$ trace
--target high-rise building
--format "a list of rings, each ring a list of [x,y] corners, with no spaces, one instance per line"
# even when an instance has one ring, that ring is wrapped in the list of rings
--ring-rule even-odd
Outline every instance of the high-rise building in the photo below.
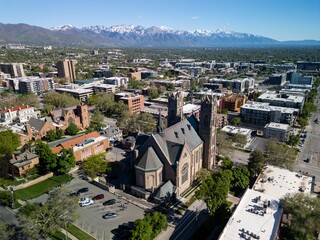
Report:
[[[9,83],[9,87],[10,87],[16,92],[23,94],[28,94],[32,93],[36,94],[40,94],[54,89],[54,82],[52,78],[48,78],[30,77],[25,77],[23,78],[10,78],[8,79]]]
[[[5,73],[10,74],[10,76],[14,78],[17,77],[25,77],[24,69],[23,68],[23,64],[21,63],[1,63],[0,66],[0,71]]]
[[[65,78],[70,81],[72,82],[76,79],[75,66],[75,64],[78,62],[75,60],[63,60],[65,61],[61,61],[57,62],[56,66],[58,71],[58,77]]]

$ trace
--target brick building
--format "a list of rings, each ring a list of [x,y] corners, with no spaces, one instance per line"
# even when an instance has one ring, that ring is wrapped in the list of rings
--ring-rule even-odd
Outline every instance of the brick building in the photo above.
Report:
[[[26,174],[27,171],[33,168],[38,164],[39,164],[39,160],[38,155],[32,153],[28,151],[25,152],[17,156],[13,156],[13,157],[10,161],[10,170],[9,174],[10,174],[15,177],[18,177]]]
[[[82,161],[87,158],[93,155],[96,155],[105,152],[108,147],[109,149],[109,139],[106,137],[102,136],[97,132],[93,132],[73,139],[59,144],[58,146],[52,148],[52,152],[56,154],[57,153],[58,153],[63,149],[72,149],[73,152],[75,157],[76,161]]]
[[[115,94],[115,102],[122,101],[127,105],[130,112],[133,113],[139,113],[144,106],[144,96],[142,95],[138,95],[131,93],[117,93],[119,94]]]
[[[240,110],[241,106],[245,104],[248,98],[247,97],[247,96],[241,94],[237,94],[231,93],[233,94],[226,94],[226,95],[221,97],[220,100],[220,108],[221,110],[226,109],[229,111],[236,112],[240,112]]]

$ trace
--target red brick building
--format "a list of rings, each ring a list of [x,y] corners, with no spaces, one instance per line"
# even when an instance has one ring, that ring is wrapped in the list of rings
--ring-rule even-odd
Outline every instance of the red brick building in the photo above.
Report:
[[[240,112],[240,107],[246,103],[248,98],[245,95],[232,93],[233,94],[227,94],[220,98],[220,110],[222,110],[226,109],[229,111],[236,112]]]
[[[133,113],[139,113],[144,106],[144,96],[131,93],[117,93],[119,94],[115,94],[115,102],[122,101],[127,105],[130,112]]]

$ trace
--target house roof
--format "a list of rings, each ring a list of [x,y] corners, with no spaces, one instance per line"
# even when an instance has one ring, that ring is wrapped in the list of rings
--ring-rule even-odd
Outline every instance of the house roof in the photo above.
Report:
[[[17,167],[25,166],[26,165],[32,162],[31,160],[39,156],[35,154],[28,151],[24,151],[26,152],[22,153],[14,158],[13,157],[10,161],[10,163]]]
[[[64,147],[64,149],[68,149],[73,148],[77,144],[81,143],[85,140],[91,138],[96,138],[100,137],[100,134],[97,132],[91,132],[91,133],[78,137],[60,144],[56,147],[52,148],[53,153],[57,153],[61,151]]]
[[[166,198],[170,196],[174,193],[175,189],[175,187],[170,180],[163,185],[159,188],[158,187],[156,194],[155,192],[154,199],[155,199],[159,201],[163,201]]]
[[[171,164],[173,164],[177,161],[179,160],[182,150],[184,146],[185,145],[174,142],[167,141],[167,147],[169,154]]]
[[[30,120],[28,122],[29,125],[37,131],[39,132],[42,129],[46,122],[42,120],[34,118],[30,118]]]
[[[163,166],[163,165],[160,160],[156,153],[152,147],[148,147],[148,149],[144,154],[137,164],[136,167],[144,171],[149,171],[156,170]]]
[[[11,111],[11,112],[20,110],[29,108],[29,106],[27,105],[19,105],[21,106],[16,106],[14,107],[1,110],[2,113],[3,111],[3,113]]]

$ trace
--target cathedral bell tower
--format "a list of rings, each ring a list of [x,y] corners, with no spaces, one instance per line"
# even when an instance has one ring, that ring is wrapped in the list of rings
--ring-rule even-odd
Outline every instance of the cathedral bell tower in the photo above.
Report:
[[[217,99],[213,96],[205,95],[202,99],[200,117],[199,130],[199,134],[203,141],[203,168],[206,168],[208,170],[212,170],[215,166],[216,144],[216,121],[217,103]]]
[[[183,120],[183,96],[182,92],[175,92],[177,93],[172,92],[169,94],[168,101],[168,127],[169,127]]]

